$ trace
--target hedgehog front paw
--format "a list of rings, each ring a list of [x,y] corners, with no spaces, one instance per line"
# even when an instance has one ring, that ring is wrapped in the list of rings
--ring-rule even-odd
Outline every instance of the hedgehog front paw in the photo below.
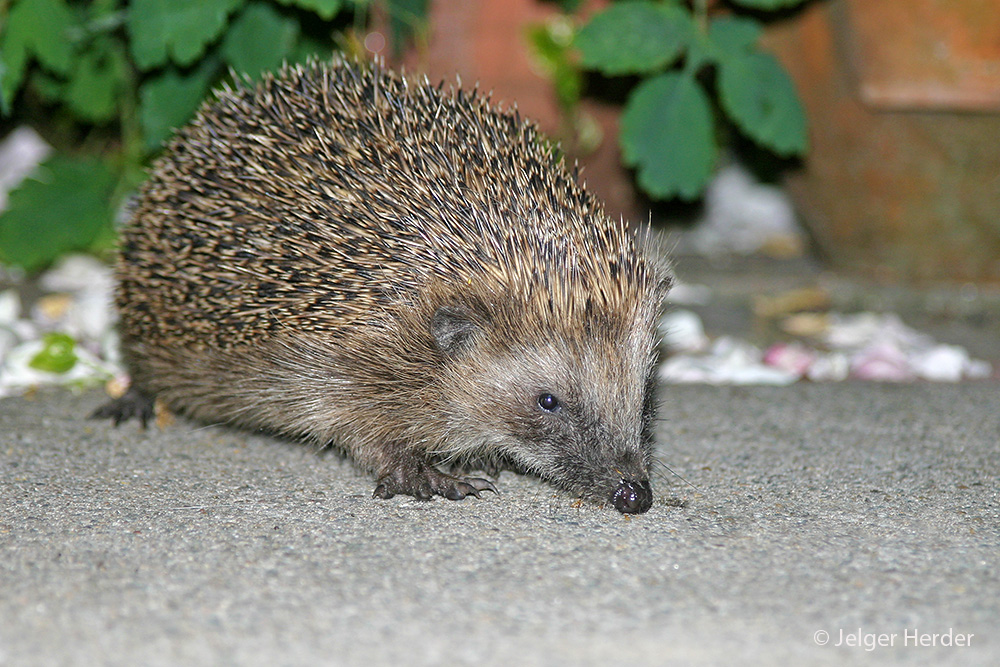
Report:
[[[480,498],[480,491],[490,491],[499,494],[493,483],[485,479],[472,477],[456,477],[441,472],[429,464],[415,459],[402,463],[379,478],[377,485],[373,493],[373,498],[389,499],[398,494],[410,495],[421,500],[428,500],[436,494],[451,500],[461,500],[470,495]]]

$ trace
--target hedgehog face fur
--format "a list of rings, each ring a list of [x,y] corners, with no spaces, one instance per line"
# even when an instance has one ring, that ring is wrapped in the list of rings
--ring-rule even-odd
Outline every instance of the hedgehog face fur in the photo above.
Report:
[[[440,407],[450,437],[442,443],[442,454],[471,452],[505,456],[563,488],[593,500],[608,501],[622,483],[639,484],[647,481],[650,452],[647,386],[653,360],[649,333],[642,328],[628,329],[635,321],[630,317],[615,323],[593,313],[573,326],[514,327],[515,321],[504,321],[504,317],[516,318],[525,310],[524,304],[490,304],[476,312],[446,306],[431,326],[444,356],[443,371],[439,377]]]
[[[651,398],[655,319],[671,278],[644,237],[608,217],[531,125],[477,95],[408,80],[373,66],[339,62],[288,67],[257,85],[224,90],[172,141],[144,187],[122,241],[117,298],[123,349],[134,380],[131,394],[101,413],[118,418],[146,410],[152,396],[198,419],[242,425],[339,445],[379,478],[374,495],[461,498],[494,487],[484,479],[452,477],[437,470],[435,462],[472,457],[510,460],[580,497],[612,503],[623,512],[644,512],[653,502],[649,485]]]

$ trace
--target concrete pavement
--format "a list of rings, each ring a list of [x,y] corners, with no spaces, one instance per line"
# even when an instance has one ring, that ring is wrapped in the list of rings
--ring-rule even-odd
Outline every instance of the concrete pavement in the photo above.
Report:
[[[790,388],[663,387],[658,458],[697,489],[662,471],[654,482],[658,502],[638,518],[584,505],[534,479],[503,472],[499,495],[459,502],[370,499],[373,482],[337,456],[263,436],[184,422],[142,433],[134,423],[115,429],[84,417],[103,400],[99,393],[48,392],[0,401],[0,665],[64,665],[649,664],[1000,664],[1000,385],[986,382],[955,385],[798,384]]]

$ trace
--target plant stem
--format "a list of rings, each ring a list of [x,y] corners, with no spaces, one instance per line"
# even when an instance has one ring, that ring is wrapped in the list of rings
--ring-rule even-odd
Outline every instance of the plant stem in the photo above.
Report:
[[[692,8],[695,15],[696,22],[698,26],[703,34],[707,33],[708,27],[708,10],[709,0],[694,0]]]

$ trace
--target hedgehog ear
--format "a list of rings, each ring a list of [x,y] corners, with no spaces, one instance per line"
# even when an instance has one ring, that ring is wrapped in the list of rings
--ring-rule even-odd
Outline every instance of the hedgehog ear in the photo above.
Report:
[[[447,356],[455,356],[467,348],[480,327],[474,322],[471,314],[462,308],[453,306],[443,306],[436,311],[430,321],[430,332],[438,349]]]

